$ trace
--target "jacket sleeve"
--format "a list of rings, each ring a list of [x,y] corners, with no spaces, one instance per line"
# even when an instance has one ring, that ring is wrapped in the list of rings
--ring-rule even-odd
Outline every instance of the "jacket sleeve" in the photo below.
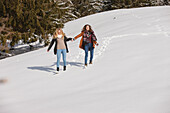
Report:
[[[95,45],[96,43],[97,45],[97,41],[93,41]]]
[[[50,50],[54,43],[54,39],[53,38],[47,50],[49,51]]]
[[[83,32],[82,32],[79,34],[75,37],[74,36],[74,40],[78,39],[79,37],[83,36]]]
[[[68,41],[72,40],[72,38],[68,38],[65,36],[64,36],[66,41]]]
[[[96,35],[95,35],[93,31],[92,36],[93,40],[96,41],[97,41]]]

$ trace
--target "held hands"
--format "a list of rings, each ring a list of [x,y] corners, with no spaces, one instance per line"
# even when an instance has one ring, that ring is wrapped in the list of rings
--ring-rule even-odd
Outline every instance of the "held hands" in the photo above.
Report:
[[[97,44],[96,42],[96,46],[99,46],[98,42]]]
[[[72,43],[74,40],[74,38],[72,38]]]

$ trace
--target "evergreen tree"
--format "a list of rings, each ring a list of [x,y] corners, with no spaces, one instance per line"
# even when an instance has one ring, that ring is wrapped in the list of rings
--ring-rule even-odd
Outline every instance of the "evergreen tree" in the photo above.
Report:
[[[10,41],[11,48],[12,47],[20,40],[22,40],[24,44],[25,43],[29,43],[34,42],[38,40],[41,42],[44,41],[47,46],[49,42],[49,34],[53,34],[54,30],[58,27],[63,27],[65,22],[72,20],[78,17],[71,13],[73,9],[73,5],[71,1],[69,0],[18,0],[1,0],[0,3],[0,44],[1,46],[5,46],[6,40]]]
[[[72,1],[74,5],[74,14],[77,14],[77,16],[81,17],[85,16],[99,12],[103,11],[103,4],[104,6],[103,1],[99,0],[72,0]]]

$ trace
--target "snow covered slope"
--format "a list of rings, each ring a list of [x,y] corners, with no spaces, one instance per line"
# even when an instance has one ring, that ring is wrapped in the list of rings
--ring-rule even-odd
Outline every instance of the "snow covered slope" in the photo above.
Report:
[[[20,55],[5,59],[0,61],[0,78],[8,79],[8,82],[4,84],[0,84],[0,113],[170,113],[169,104],[170,106],[170,25],[170,6],[164,6],[162,7],[139,8],[135,9],[124,9],[111,11],[97,14],[82,18],[69,22],[65,26],[64,31],[68,37],[73,37],[80,33],[83,26],[87,23],[91,24],[98,39],[99,45],[95,50],[94,64],[86,69],[83,69],[84,57],[84,51],[78,48],[79,40],[68,43],[70,52],[67,56],[67,71],[62,73],[62,65],[61,68],[60,74],[55,74],[56,66],[56,56],[53,55],[53,49],[48,53],[46,52],[46,48]]]

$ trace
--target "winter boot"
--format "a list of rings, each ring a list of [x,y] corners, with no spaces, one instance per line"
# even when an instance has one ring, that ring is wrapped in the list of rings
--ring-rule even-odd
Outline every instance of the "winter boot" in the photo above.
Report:
[[[59,67],[57,67],[57,71],[59,71]]]
[[[92,64],[92,61],[90,61],[89,64]]]
[[[64,66],[63,71],[66,71],[66,66]]]

